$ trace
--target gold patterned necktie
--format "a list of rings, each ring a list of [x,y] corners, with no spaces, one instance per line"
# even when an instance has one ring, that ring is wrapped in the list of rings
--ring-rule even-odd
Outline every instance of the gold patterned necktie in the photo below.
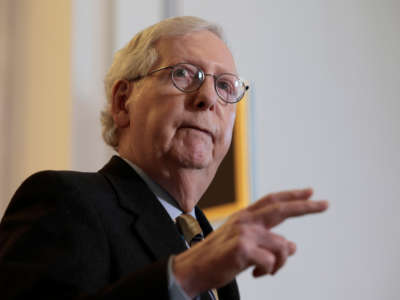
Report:
[[[199,224],[196,219],[192,216],[188,214],[182,214],[176,218],[176,222],[184,238],[190,247],[191,247],[198,242],[200,242],[203,238],[203,233],[201,228]]]
[[[188,214],[182,214],[176,218],[176,223],[178,227],[184,238],[190,247],[194,246],[198,242],[203,241],[203,233],[201,228],[197,220],[192,216]],[[215,300],[219,300],[218,295],[216,289],[208,290],[208,292],[211,298]]]

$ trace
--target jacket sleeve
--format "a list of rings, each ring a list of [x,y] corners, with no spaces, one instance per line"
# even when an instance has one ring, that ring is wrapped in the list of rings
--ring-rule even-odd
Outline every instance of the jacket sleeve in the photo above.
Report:
[[[83,201],[80,189],[72,189],[60,179],[57,172],[51,171],[46,171],[35,174],[26,180],[17,191],[10,204],[0,225],[0,291],[4,300],[33,298],[40,299],[168,299],[168,288],[167,259],[149,265],[111,283],[111,275],[112,263],[107,238],[103,231],[102,225],[95,211],[87,201]]]

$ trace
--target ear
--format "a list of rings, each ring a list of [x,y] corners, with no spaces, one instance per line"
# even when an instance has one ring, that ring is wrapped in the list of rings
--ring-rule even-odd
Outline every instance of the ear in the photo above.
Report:
[[[118,80],[114,85],[112,91],[112,113],[113,119],[115,123],[118,128],[123,128],[128,126],[130,122],[129,115],[129,111],[126,104],[131,94],[133,85],[127,80]]]

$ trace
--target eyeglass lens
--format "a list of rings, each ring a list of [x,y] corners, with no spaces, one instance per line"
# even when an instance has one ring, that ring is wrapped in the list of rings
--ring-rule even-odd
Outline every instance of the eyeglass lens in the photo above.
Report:
[[[195,66],[190,64],[179,64],[174,67],[172,73],[172,79],[176,87],[182,91],[187,92],[191,92],[197,90],[201,85],[205,78],[205,74],[202,70]],[[237,102],[241,98],[245,91],[245,87],[242,81],[236,76],[232,74],[221,74],[215,78],[215,86],[217,93],[224,101],[231,102]]]

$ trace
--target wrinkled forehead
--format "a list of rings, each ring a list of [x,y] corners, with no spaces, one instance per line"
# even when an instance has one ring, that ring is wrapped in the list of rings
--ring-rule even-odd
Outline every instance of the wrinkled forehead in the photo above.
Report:
[[[158,66],[156,67],[163,67],[179,63],[186,62],[200,66],[206,73],[220,74],[221,73],[237,73],[234,59],[227,45],[216,35],[209,31],[204,30],[184,35],[165,37],[161,38],[155,45],[160,57],[157,62]]]

